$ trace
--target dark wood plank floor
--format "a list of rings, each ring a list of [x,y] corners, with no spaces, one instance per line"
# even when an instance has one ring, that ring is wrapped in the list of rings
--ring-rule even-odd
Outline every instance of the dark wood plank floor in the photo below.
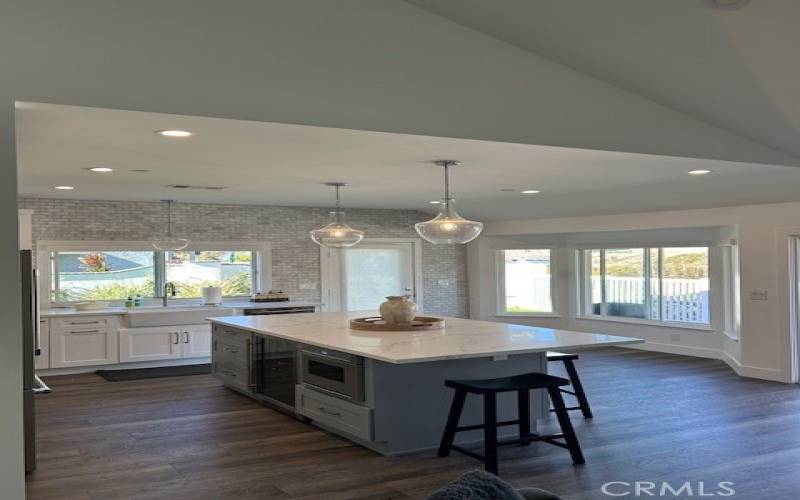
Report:
[[[436,458],[430,453],[388,459],[266,408],[222,387],[208,375],[111,383],[91,374],[48,378],[54,393],[37,397],[39,468],[26,483],[30,500],[57,499],[365,499],[420,498],[478,464],[467,457]],[[576,413],[573,418],[588,463],[573,467],[565,450],[542,444],[501,450],[500,475],[518,487],[537,486],[553,490],[568,499],[605,499],[599,488],[605,481],[667,481],[676,486],[685,481],[704,482],[711,491],[718,481],[733,481],[737,499],[800,499],[800,389],[796,386],[738,378],[723,362],[623,349],[610,349],[582,354],[578,362],[596,418],[586,422]]]

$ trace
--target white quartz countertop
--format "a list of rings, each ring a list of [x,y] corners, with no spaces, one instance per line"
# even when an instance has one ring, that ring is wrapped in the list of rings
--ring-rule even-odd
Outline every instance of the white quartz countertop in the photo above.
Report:
[[[445,329],[428,331],[374,332],[350,329],[349,319],[377,315],[372,310],[346,313],[340,312],[262,316],[236,316],[209,318],[213,322],[276,337],[340,351],[390,363],[409,363],[530,353],[536,352],[639,343],[644,340],[634,338],[465,319],[446,318]]]
[[[299,301],[260,303],[246,302],[248,301],[224,303],[218,306],[210,305],[204,305],[199,303],[174,301],[166,308],[156,305],[149,305],[131,309],[127,309],[123,307],[113,307],[80,311],[70,307],[43,309],[39,312],[42,318],[59,317],[107,315],[124,315],[130,313],[141,314],[151,312],[173,311],[178,312],[190,310],[207,310],[211,312],[215,310],[248,309],[269,309],[291,307],[303,307],[320,306],[320,303]]]

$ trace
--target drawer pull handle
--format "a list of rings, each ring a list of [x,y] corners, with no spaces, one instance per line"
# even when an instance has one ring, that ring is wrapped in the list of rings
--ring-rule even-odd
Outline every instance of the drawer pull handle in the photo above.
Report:
[[[88,330],[76,331],[72,331],[68,332],[68,333],[76,335],[83,334],[93,334],[100,333],[100,331],[95,329],[96,330]]]
[[[224,351],[236,354],[239,352],[238,349],[234,349],[226,346],[222,348]]]
[[[333,411],[328,409],[324,407],[319,407],[318,410],[328,415],[335,416],[341,416],[340,412]]]
[[[179,344],[179,333],[177,332],[172,332],[173,335],[174,333],[175,339],[172,345],[176,345]]]
[[[85,325],[100,324],[100,321],[95,320],[93,321],[73,321],[69,322],[69,324],[74,325]]]

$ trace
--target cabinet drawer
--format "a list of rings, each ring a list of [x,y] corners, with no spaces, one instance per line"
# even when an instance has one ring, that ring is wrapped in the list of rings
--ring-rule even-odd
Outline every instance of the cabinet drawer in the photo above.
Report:
[[[372,441],[372,409],[332,397],[301,385],[296,385],[296,406],[297,412],[329,427],[368,441]]]
[[[212,356],[214,360],[220,360],[221,362],[225,362],[237,364],[247,364],[250,357],[250,343],[249,339],[245,339],[245,346],[228,343],[216,336],[212,342]]]
[[[225,326],[223,325],[213,324],[213,339],[218,340],[226,344],[233,346],[241,346],[242,348],[246,347],[247,340],[252,337],[252,333],[247,331]]]
[[[51,328],[57,331],[69,331],[92,330],[103,330],[116,327],[116,318],[93,316],[88,317],[76,317],[51,319]]]
[[[216,360],[212,362],[212,373],[214,376],[225,384],[238,388],[245,391],[249,391],[249,374],[246,366],[221,362]]]

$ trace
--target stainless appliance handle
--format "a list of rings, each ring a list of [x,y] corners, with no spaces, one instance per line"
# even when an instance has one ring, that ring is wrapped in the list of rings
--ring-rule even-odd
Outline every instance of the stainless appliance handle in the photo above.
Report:
[[[39,306],[39,277],[38,270],[34,268],[31,275],[32,285],[32,306],[33,310],[32,312],[34,335],[34,355],[37,356],[41,355],[41,320]]]
[[[327,351],[313,352],[315,351],[302,350],[301,353],[303,357],[309,357],[314,358],[328,362],[337,362],[341,363],[346,366],[357,366],[358,364],[353,362],[352,360],[332,355]]]
[[[246,352],[248,380],[248,388],[253,390],[256,389],[256,374],[253,368],[253,341],[249,337],[246,341]],[[239,351],[234,351],[235,354]]]
[[[52,392],[51,388],[37,375],[34,375],[34,383],[37,385],[32,390],[34,394],[44,394]]]

